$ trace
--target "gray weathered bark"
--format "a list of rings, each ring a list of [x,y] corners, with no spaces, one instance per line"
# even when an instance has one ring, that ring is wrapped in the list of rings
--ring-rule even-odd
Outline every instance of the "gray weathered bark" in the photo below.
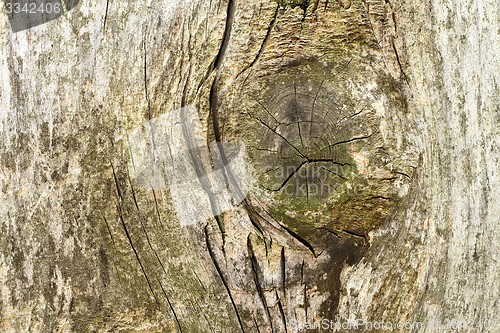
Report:
[[[495,320],[498,297],[498,207],[495,196],[500,186],[498,169],[500,49],[500,7],[494,0],[433,1],[377,0],[281,0],[163,2],[81,1],[68,13],[37,27],[13,33],[6,15],[0,14],[0,148],[0,227],[1,328],[6,332],[287,332],[307,323],[363,321],[424,324],[412,328],[414,332],[445,332],[445,323],[454,318],[474,325]],[[176,194],[163,187],[146,188],[131,159],[130,137],[140,125],[186,107],[195,108],[201,122],[202,141],[234,142],[245,149],[248,193],[242,202],[219,216],[185,224],[175,209]],[[223,198],[210,187],[210,161],[201,162],[195,150],[188,150],[200,181],[191,187],[206,196],[214,213]],[[224,176],[230,184],[235,178],[229,169]],[[365,325],[357,331],[378,331]],[[187,147],[193,138],[184,131]]]

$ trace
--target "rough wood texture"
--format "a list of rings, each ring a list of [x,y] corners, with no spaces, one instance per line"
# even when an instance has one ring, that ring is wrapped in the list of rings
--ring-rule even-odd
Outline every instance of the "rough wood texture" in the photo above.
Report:
[[[0,14],[0,182],[0,234],[1,330],[11,332],[291,332],[297,323],[317,323],[324,319],[340,322],[359,319],[375,322],[424,322],[415,332],[429,331],[428,323],[456,318],[470,321],[495,320],[498,298],[498,207],[495,196],[500,189],[498,166],[498,130],[500,58],[499,7],[495,1],[282,0],[163,2],[81,1],[66,15],[34,28],[12,34],[7,16]],[[129,152],[129,134],[143,123],[188,105],[197,109],[205,141],[233,142],[244,148],[247,155],[248,196],[237,207],[214,218],[187,226],[179,222],[169,189],[143,189],[136,178]],[[206,183],[199,182],[214,211],[219,199]],[[193,159],[199,178],[210,173],[209,166]],[[373,331],[363,326],[357,331]]]

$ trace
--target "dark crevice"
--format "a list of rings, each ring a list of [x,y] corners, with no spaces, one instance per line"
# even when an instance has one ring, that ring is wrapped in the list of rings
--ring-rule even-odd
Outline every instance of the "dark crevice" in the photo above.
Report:
[[[286,270],[285,253],[285,249],[286,248],[282,247],[281,254],[281,263],[282,281],[283,295],[285,302],[286,300]]]
[[[118,196],[119,197],[122,202],[123,200],[123,198],[120,190],[118,181],[113,164],[110,162],[112,168],[113,176],[115,183]]]
[[[313,7],[312,12],[312,13],[316,12],[317,9],[319,5],[320,0],[316,0],[316,1]]]
[[[281,301],[281,300],[278,295],[277,291],[275,289],[276,296],[278,300],[277,303],[281,318],[282,318],[282,322],[284,326],[285,332],[286,333],[288,332],[287,329],[286,319],[283,307]]]
[[[160,303],[155,293],[154,292],[148,276],[147,275],[143,265],[141,261],[140,260],[138,253],[134,246],[130,235],[122,215],[120,207],[117,204],[117,209],[120,221],[121,221],[124,230],[128,241],[139,264],[150,290],[157,304],[160,305]]]
[[[303,165],[307,163],[307,161],[303,161],[302,163],[291,172],[283,182],[278,189],[275,190],[271,189],[267,189],[271,191],[277,192],[284,188],[284,187],[296,173],[300,170]]]
[[[260,122],[261,124],[270,130],[284,141],[292,148],[301,156],[305,158],[307,158],[301,151],[292,144],[282,135],[276,131],[276,128],[273,128],[261,120],[260,118],[256,117],[255,117],[249,113],[247,113],[251,118],[256,120]]]
[[[224,37],[217,56],[214,63],[214,70],[216,71],[216,75],[211,87],[209,96],[210,116],[212,122],[214,135],[217,146],[223,165],[225,166],[224,171],[224,176],[226,180],[226,183],[231,183],[236,194],[236,197],[240,198],[244,197],[236,180],[230,169],[227,157],[224,149],[222,145],[222,135],[220,130],[220,126],[218,104],[218,86],[220,75],[220,68],[222,65],[227,48],[230,40],[237,0],[229,0],[227,12],[226,25]]]
[[[309,137],[311,137],[312,131],[313,121],[315,106],[315,104],[320,92],[323,85],[326,80],[326,77],[321,83],[316,94],[312,104],[312,108],[310,121],[309,132]],[[318,1],[319,3],[319,0]]]
[[[135,191],[131,181],[130,175],[127,173],[131,189],[132,195],[138,214],[138,218],[140,222],[140,224],[145,235],[149,246],[151,250],[154,254],[163,271],[166,276],[168,274],[167,273],[163,264],[158,255],[156,250],[153,247],[151,241],[144,225],[143,220],[140,215],[140,211],[138,205],[135,194]]]
[[[204,77],[198,86],[197,92],[212,73],[214,71],[218,71],[223,61],[229,42],[231,35],[233,25],[234,21],[234,15],[235,13],[237,0],[229,0],[227,9],[225,29],[221,45],[217,54],[215,58],[210,65]]]
[[[246,69],[253,67],[258,61],[264,52],[264,51],[268,44],[271,37],[272,30],[273,30],[276,24],[279,11],[279,4],[278,4],[273,17],[268,27],[266,35],[257,54],[255,58],[252,62]]]
[[[308,321],[308,315],[307,298],[307,284],[308,283],[304,282],[303,299],[306,322]]]
[[[211,332],[214,333],[215,333],[215,331],[210,322],[207,316],[205,315],[207,314],[203,314],[205,319],[207,322],[209,326]]]
[[[113,237],[108,223],[104,215],[102,215],[107,228],[109,234],[113,244],[115,244],[114,238]]]
[[[394,38],[391,34],[391,44],[395,54],[396,55],[396,59],[398,63],[400,70],[406,83],[409,84],[408,81],[408,79],[405,72],[404,71],[400,60],[399,55],[395,46],[394,39]]]
[[[192,143],[190,138],[189,131],[186,125],[188,122],[185,117],[184,113],[181,113],[182,123],[182,129],[184,137],[185,137],[191,160],[195,168],[196,173],[203,189],[208,195],[213,215],[214,215],[220,230],[222,234],[223,244],[223,252],[225,247],[225,232],[222,219],[215,213],[218,211],[217,207],[218,205],[214,194],[211,189],[211,185],[207,182],[206,172],[202,162],[200,158],[195,152],[197,151]],[[185,85],[184,85],[181,103],[181,107],[186,107],[187,103],[189,78],[191,77],[192,66],[189,66],[188,74]],[[190,44],[190,38],[187,44]],[[191,53],[189,57],[191,60]],[[217,81],[217,77],[214,83]],[[226,26],[226,30],[228,29]]]
[[[346,116],[342,118],[333,125],[336,126],[342,122],[343,121],[347,119],[351,119],[356,116],[360,114],[367,109],[364,108],[359,111],[351,115],[347,116]]]
[[[260,333],[260,330],[257,322],[255,318],[255,316],[252,316],[254,323],[258,333]]]
[[[228,46],[231,35],[232,29],[234,22],[234,16],[236,8],[237,0],[229,0],[227,10],[225,30],[222,42],[217,55],[214,61],[213,70],[218,70],[222,63]]]
[[[294,82],[294,101],[295,113],[297,117],[298,118],[299,118],[299,114],[297,102],[297,89],[296,82]],[[298,132],[302,148],[304,148],[304,142],[301,131],[301,127],[300,126],[301,122],[299,121],[297,121]]]
[[[145,235],[149,246],[152,252],[153,252],[165,275],[167,275],[167,273],[163,264],[158,255],[156,250],[153,247],[147,232],[145,228],[144,224],[141,218],[139,216],[139,220],[143,231]]]
[[[115,245],[115,242],[110,229],[109,224],[103,213],[101,211],[101,214],[105,223],[109,234],[112,241],[113,245]],[[121,275],[118,269],[118,267],[115,261],[113,259],[113,264],[115,268],[118,279],[120,284],[122,283],[122,280]],[[75,225],[77,225],[77,221],[75,217]]]
[[[155,205],[156,212],[157,214],[158,220],[162,228],[164,227],[162,222],[161,219],[160,215],[159,208],[156,196],[155,191],[156,190],[152,189]]]
[[[395,171],[393,171],[394,173],[402,175],[407,177],[411,179],[412,177],[407,174],[401,172]]]
[[[341,236],[336,232],[325,227],[322,227],[318,228],[324,230],[338,238],[341,239]]]
[[[250,216],[256,220],[260,220],[264,221],[269,225],[273,227],[274,229],[279,230],[278,228],[273,225],[272,221],[271,221],[257,212],[257,211],[251,204],[248,199],[243,200],[243,205],[249,216]],[[271,216],[267,210],[259,203],[259,207],[264,211],[265,211],[268,216]],[[272,237],[271,239],[271,246],[272,244]],[[260,222],[259,225],[261,225]]]
[[[272,216],[262,204],[258,201],[257,201],[260,209],[267,214],[268,218],[262,215],[258,212],[256,210],[246,198],[244,201],[244,206],[248,213],[256,218],[266,222],[267,224],[275,229],[279,232],[283,231],[272,223],[274,222],[276,223],[282,228],[289,233],[290,231],[285,228],[279,221],[275,220]],[[269,218],[270,218],[274,221],[271,221]],[[272,238],[271,241],[272,243]]]
[[[200,82],[197,88],[197,93],[198,93],[201,87],[207,80],[213,71],[214,69],[214,65],[215,59],[213,60],[209,66],[205,75],[201,81]]]
[[[307,293],[306,295],[307,289],[307,285],[305,280],[304,279],[304,268],[305,262],[303,259],[301,267],[301,283],[305,284],[304,285],[303,294],[303,299],[305,315],[306,322],[308,322],[308,318],[307,299]]]
[[[225,248],[226,246],[226,233],[224,224],[222,219],[220,215],[218,215],[214,217],[217,223],[219,230],[221,233],[222,242],[222,246],[221,248],[225,258],[226,256]]]
[[[212,121],[215,139],[216,142],[221,142],[221,138],[219,118],[218,105],[218,81],[219,77],[217,74],[210,89],[209,99],[210,109],[210,114]]]
[[[278,4],[273,17],[268,27],[266,35],[254,60],[239,73],[236,77],[236,79],[243,73],[254,66],[260,59],[264,52],[271,38],[271,34],[276,24],[280,6],[280,4]],[[242,85],[244,85],[248,77],[243,81]]]
[[[128,178],[131,189],[132,197],[137,211],[140,212],[138,205],[138,203],[135,195],[135,191],[132,185],[131,179],[129,174],[127,173]]]
[[[326,162],[342,166],[347,166],[345,165],[352,166],[347,162],[343,163],[337,162],[332,159],[309,159],[305,161],[304,161],[290,173],[287,177],[282,183],[279,188],[275,190],[267,188],[266,189],[270,191],[277,192],[278,192],[284,188],[288,182],[292,179],[294,175],[298,173],[303,166],[307,164],[312,163]],[[345,179],[347,179],[329,170],[324,169],[333,173],[339,177]]]
[[[366,198],[364,201],[379,199],[388,200],[392,200],[392,198],[381,196],[373,196],[375,197]]]
[[[332,159],[328,159],[324,158],[326,159],[308,159],[307,163],[311,163],[326,162],[341,166],[347,166],[345,165],[351,166],[351,164],[347,162],[341,163],[342,162],[338,162]]]
[[[192,67],[190,66],[189,65],[188,73],[185,84],[183,88],[181,103],[181,107],[183,108],[186,107],[187,103],[188,87],[191,74]]]
[[[182,328],[179,321],[176,313],[168,296],[161,282],[158,277],[158,276],[155,275],[155,276],[166,299],[170,309],[174,317],[176,323],[179,329],[180,333],[183,333]]]
[[[331,148],[341,144],[348,143],[360,140],[362,140],[370,138],[373,134],[371,134],[369,135],[356,138],[354,138],[347,140],[337,142],[329,146],[328,148]]]
[[[302,32],[304,22],[305,22],[307,15],[307,9],[309,6],[310,2],[311,1],[307,0],[300,6],[304,13],[303,12],[303,16],[301,20],[301,30]]]
[[[201,286],[205,293],[207,292],[207,290],[204,285],[200,279],[198,275],[191,266],[191,270],[193,274]]]
[[[269,323],[270,324],[271,332],[274,332],[273,324],[265,296],[261,285],[260,284],[258,274],[258,264],[256,259],[254,253],[251,242],[250,235],[248,235],[247,240],[247,247],[249,256],[251,263],[253,275],[254,283],[255,283],[258,295],[261,300],[264,309]]]
[[[192,141],[189,129],[187,126],[188,122],[184,112],[181,112],[182,130],[190,156],[191,161],[195,169],[200,184],[207,195],[208,195],[213,215],[216,220],[223,237],[223,250],[225,243],[225,232],[222,219],[218,215],[216,212],[220,210],[217,209],[218,204],[215,195],[211,189],[211,185],[209,184],[207,174],[202,162],[200,156],[196,153],[198,150],[194,148],[195,146]],[[189,74],[184,88],[182,100],[181,105],[185,107],[187,100],[187,89],[189,78]],[[191,66],[189,69],[189,73],[191,72]]]
[[[241,319],[237,307],[235,303],[228,285],[226,281],[218,264],[214,253],[209,240],[208,231],[208,223],[204,228],[205,238],[207,249],[208,251],[215,268],[227,292],[234,310],[236,314],[239,325],[242,332],[245,333]]]
[[[144,84],[145,98],[147,102],[148,110],[148,115],[150,121],[152,119],[151,110],[151,104],[148,92],[147,81],[147,57],[146,40],[146,36],[143,41],[144,59],[144,64],[143,68],[144,76]]]
[[[244,198],[237,182],[229,168],[227,157],[221,143],[222,141],[220,126],[218,104],[218,84],[220,76],[220,67],[224,59],[225,53],[227,49],[231,35],[232,28],[234,21],[234,17],[237,0],[229,0],[227,12],[225,32],[224,37],[217,56],[214,62],[214,69],[216,72],[216,76],[212,84],[209,95],[210,115],[212,122],[215,139],[217,146],[223,165],[227,167],[224,168],[224,177],[231,182],[238,198]]]
[[[287,231],[288,235],[289,234],[296,239],[302,244],[308,248],[311,252],[312,253],[314,258],[317,258],[316,252],[311,244],[299,235],[291,230],[285,226],[281,224],[280,224],[283,229]]]
[[[349,230],[345,229],[344,229],[341,231],[355,237],[362,238],[365,240],[366,240],[366,236]]]
[[[258,99],[254,97],[251,98],[256,101],[266,112],[267,113],[275,120],[278,125],[279,125],[283,124],[277,120],[274,116]]]
[[[320,168],[325,170],[326,171],[331,173],[340,178],[344,180],[346,180],[348,179],[344,177],[335,172],[328,169],[322,166],[319,166]]]
[[[259,222],[254,215],[255,214],[251,211],[248,211],[248,213],[250,221],[254,227],[258,232],[258,234],[262,237],[264,241],[266,240],[264,232]],[[267,244],[266,247],[267,249]]]
[[[103,32],[105,32],[107,19],[108,15],[109,1],[110,0],[107,0],[106,5],[105,15],[103,25]]]

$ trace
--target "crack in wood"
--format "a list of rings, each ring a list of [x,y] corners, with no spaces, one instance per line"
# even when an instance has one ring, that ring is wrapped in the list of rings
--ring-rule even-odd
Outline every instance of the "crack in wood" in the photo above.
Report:
[[[321,227],[318,229],[324,230],[333,235],[339,239],[342,239],[342,237],[336,232],[325,227]]]
[[[280,6],[279,2],[278,4],[272,19],[267,29],[266,35],[254,60],[247,66],[236,76],[235,80],[243,73],[254,66],[260,59],[264,52],[271,38],[271,34],[276,24],[278,16]],[[244,86],[250,74],[245,78],[245,79],[241,85]]]
[[[366,242],[366,236],[352,231],[346,229],[342,229],[342,232],[346,233],[352,236],[364,239]]]
[[[336,176],[344,180],[346,180],[348,179],[344,177],[335,172],[328,169],[320,165],[319,168],[320,168],[335,175]]]
[[[275,190],[267,188],[265,189],[274,192],[278,192],[282,190],[295,174],[297,174],[302,167],[311,163],[326,162],[331,163],[335,165],[346,166],[346,165],[351,166],[351,164],[347,162],[343,163],[338,162],[332,159],[308,159],[304,161],[290,173],[280,186],[279,188]],[[331,173],[333,173],[341,178],[345,179],[347,179],[333,172]],[[330,170],[324,169],[328,171]],[[307,177],[306,180],[307,182]]]
[[[281,301],[281,300],[278,295],[277,291],[275,289],[275,293],[278,300],[277,303],[281,318],[282,318],[282,322],[286,333],[288,332],[287,330],[287,326],[286,319],[283,307]]]
[[[309,128],[309,137],[311,137],[312,133],[312,129],[314,113],[315,109],[315,104],[320,92],[322,87],[324,83],[327,79],[325,79],[327,78],[323,79],[317,91],[314,99],[312,104],[312,108],[310,121]]]
[[[163,264],[161,260],[158,255],[157,251],[153,248],[150,238],[146,230],[145,226],[143,222],[143,218],[140,216],[141,214],[136,197],[134,188],[129,174],[127,173],[134,203],[138,213],[138,218],[143,231],[146,237],[149,246],[152,252],[153,252],[165,275],[166,277],[167,273]],[[154,189],[153,192],[154,194]]]
[[[128,171],[127,174],[129,182],[131,188],[132,198],[133,200],[137,211],[140,213],[140,209],[139,209],[137,200],[135,195],[135,191],[132,185],[131,179],[129,173],[128,175]]]
[[[113,164],[110,162],[112,169],[113,176],[117,192],[118,196],[123,203],[123,199],[119,186],[118,181]]]
[[[278,4],[272,19],[268,27],[266,35],[256,56],[252,62],[244,71],[249,68],[253,67],[258,61],[262,55],[270,40],[272,31],[274,28],[276,24],[278,16],[279,10],[280,5]]]
[[[234,22],[235,13],[237,5],[237,0],[229,0],[227,9],[226,20],[225,30],[222,42],[217,55],[214,62],[214,70],[218,70],[222,64],[229,42],[231,35],[232,29]]]
[[[297,105],[297,86],[295,81],[294,83],[294,103],[295,113],[297,117],[298,119],[299,117],[299,113]],[[297,121],[298,132],[302,148],[304,148],[304,141],[301,132],[301,128],[300,126],[301,122],[299,121]]]
[[[115,242],[110,229],[108,222],[103,214],[102,215],[103,219],[105,223],[109,234],[113,244],[115,244]],[[75,219],[76,221],[76,218]]]
[[[307,163],[307,161],[303,161],[302,163],[291,172],[283,182],[278,189],[275,190],[271,189],[267,189],[267,190],[275,192],[277,192],[283,189],[290,180],[301,168],[301,167]]]
[[[274,128],[274,129],[267,124],[259,118],[254,116],[249,113],[247,113],[251,118],[256,120],[258,121],[264,126],[270,130],[275,134],[278,136],[292,148],[301,156],[307,159],[307,157],[297,148],[292,144],[282,135],[276,131],[276,128]]]
[[[316,12],[317,9],[319,5],[320,0],[316,0],[312,10],[312,13]]]
[[[283,295],[285,302],[286,300],[286,272],[285,251],[285,247],[282,247],[281,252],[281,264],[282,282],[281,280],[283,291]]]
[[[283,229],[289,233],[292,237],[296,239],[302,244],[308,248],[311,252],[314,258],[318,258],[317,257],[316,253],[312,245],[306,240],[299,235],[282,224],[280,224]]]
[[[365,136],[354,138],[347,140],[337,142],[329,146],[328,148],[332,148],[336,146],[341,144],[348,143],[352,142],[366,139],[370,138],[373,134],[372,132],[372,134]]]
[[[173,315],[180,332],[181,333],[183,332],[178,318],[176,313],[168,296],[161,282],[156,274],[155,275],[155,276],[166,299],[170,309]]]
[[[141,261],[137,251],[134,246],[130,235],[123,218],[121,210],[119,206],[120,205],[116,205],[119,217],[120,220],[126,236],[128,241],[139,264],[142,272],[146,280],[150,290],[157,304],[160,305],[160,303],[153,289],[150,281],[148,276],[147,275],[144,267]]]
[[[152,119],[151,110],[151,104],[148,92],[147,81],[147,53],[146,42],[146,38],[145,36],[143,40],[144,60],[143,72],[144,78],[144,84],[145,98],[147,102],[148,110],[148,115],[150,121]]]
[[[346,116],[342,118],[333,125],[336,126],[338,125],[345,120],[354,118],[356,116],[367,110],[368,109],[364,108],[359,111],[351,115]]]
[[[253,320],[258,333],[260,333],[260,330],[257,322],[255,318],[256,317],[252,315]]]
[[[258,272],[258,265],[253,249],[251,242],[250,233],[247,238],[247,247],[252,269],[254,282],[257,290],[258,295],[261,301],[266,314],[266,316],[270,325],[271,332],[274,332],[273,324],[267,303],[262,287],[259,281]]]
[[[398,64],[401,72],[406,83],[409,85],[409,82],[406,74],[403,69],[403,67],[401,63],[400,58],[395,45],[394,40],[394,36],[391,35],[391,45],[394,51],[396,58]]]
[[[397,171],[393,171],[393,173],[399,174],[407,177],[411,179],[412,177],[409,175],[402,172]]]
[[[164,228],[163,224],[161,220],[159,209],[159,208],[155,191],[156,190],[152,189],[154,201],[155,203],[155,207],[158,219],[159,222],[162,228]]]
[[[231,35],[232,29],[234,23],[234,19],[237,2],[237,0],[229,0],[227,8],[226,20],[225,29],[221,44],[219,48],[217,55],[211,63],[204,77],[200,82],[198,86],[197,93],[201,87],[206,81],[214,71],[218,72],[222,63],[226,51],[228,46]],[[214,80],[217,81],[217,78]]]
[[[301,283],[305,284],[304,285],[303,294],[303,299],[305,315],[306,322],[308,322],[308,317],[307,300],[307,295],[306,293],[307,289],[307,285],[305,280],[304,279],[304,268],[305,262],[303,258],[301,266]]]
[[[235,302],[232,295],[228,285],[227,282],[224,277],[217,261],[209,240],[208,231],[208,223],[204,228],[205,238],[207,249],[208,251],[215,268],[227,292],[234,310],[239,324],[239,326],[243,333],[245,333],[245,332],[241,318]]]
[[[206,294],[207,290],[201,280],[198,275],[191,266],[190,269],[191,267],[191,271],[199,283],[202,287],[203,290]]]
[[[107,19],[108,15],[109,1],[110,0],[107,0],[106,4],[105,15],[103,25],[103,32],[105,32]]]
[[[267,113],[275,120],[278,125],[281,125],[282,123],[276,119],[276,117],[268,110],[266,106],[261,103],[258,99],[253,96],[250,97],[259,104],[266,112]]]

